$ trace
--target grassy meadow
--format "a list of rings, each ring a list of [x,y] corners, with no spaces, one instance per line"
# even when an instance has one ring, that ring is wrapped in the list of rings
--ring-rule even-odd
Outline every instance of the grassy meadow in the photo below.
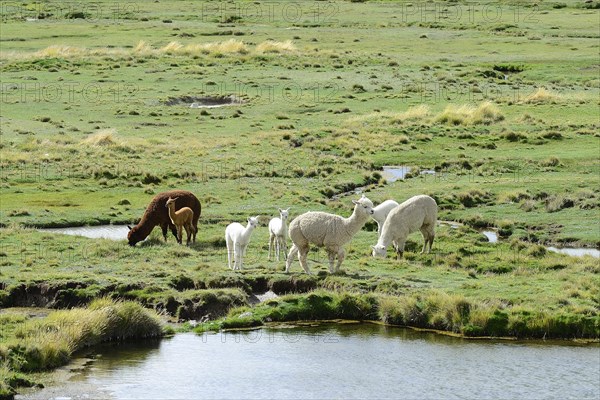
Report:
[[[544,246],[600,247],[599,2],[574,1],[529,3],[518,1],[408,3],[400,1],[262,2],[198,2],[172,1],[125,3],[100,1],[91,6],[25,2],[3,5],[0,39],[1,106],[0,113],[0,307],[82,307],[100,297],[134,301],[176,320],[211,319],[198,330],[256,325],[279,320],[351,318],[448,331],[467,336],[500,336],[597,340],[600,335],[599,261],[591,257],[576,258],[547,251]],[[439,203],[439,220],[461,222],[457,228],[439,224],[432,254],[420,255],[421,234],[411,234],[404,260],[371,258],[369,245],[376,244],[376,225],[370,222],[346,248],[348,256],[339,274],[328,275],[326,253],[315,249],[308,257],[314,276],[305,276],[296,260],[289,275],[283,274],[284,262],[268,261],[268,223],[280,207],[291,207],[291,217],[313,209],[349,216],[358,190],[376,203],[389,199],[403,201],[416,194],[430,194]],[[157,229],[148,240],[131,249],[124,241],[97,240],[47,233],[34,228],[136,223],[154,194],[175,188],[193,191],[203,203],[197,242],[189,247],[177,245],[171,235],[165,245]],[[9,317],[0,309],[0,391],[23,383],[13,375],[29,372],[21,358],[17,367],[4,352],[32,321],[21,310]],[[242,272],[227,270],[224,227],[258,214],[262,225],[254,232]],[[411,169],[405,180],[385,181],[383,166],[403,166]],[[253,307],[253,294],[269,290],[284,296]],[[219,108],[189,108],[206,97],[231,103]],[[489,244],[480,229],[497,229],[500,241]]]

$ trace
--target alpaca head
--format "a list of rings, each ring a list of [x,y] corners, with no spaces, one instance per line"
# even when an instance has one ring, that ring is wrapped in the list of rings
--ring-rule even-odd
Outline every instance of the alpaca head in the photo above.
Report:
[[[135,246],[135,244],[143,240],[145,240],[144,239],[139,232],[137,225],[132,228],[128,226],[129,230],[127,237],[129,246]]]
[[[365,196],[363,195],[360,199],[356,201],[354,200],[352,201],[355,206],[354,210],[365,215],[371,215],[374,213],[373,209],[373,205],[372,201]]]
[[[378,257],[385,258],[386,256],[386,247],[382,245],[378,244],[377,245],[371,246],[372,250],[372,256],[374,257]]]
[[[169,197],[165,204],[165,205],[168,209],[171,203],[172,204],[174,205],[176,200],[177,200],[177,198],[173,198]]]
[[[258,216],[254,217],[248,217],[247,221],[248,223],[247,227],[250,229],[253,229],[257,227],[259,223],[258,218]]]
[[[282,221],[286,221],[288,219],[289,215],[289,209],[291,208],[283,209],[279,208],[280,218]]]

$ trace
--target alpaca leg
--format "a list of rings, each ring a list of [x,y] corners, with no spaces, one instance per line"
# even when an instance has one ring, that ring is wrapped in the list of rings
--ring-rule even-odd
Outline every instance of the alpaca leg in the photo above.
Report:
[[[270,234],[269,241],[268,262],[269,261],[271,261],[272,257],[272,248],[274,240],[274,236],[271,232]]]
[[[285,237],[283,239],[282,237],[283,245],[283,250],[284,258],[287,262],[287,255],[288,251],[287,246],[287,241]]]
[[[186,235],[186,245],[189,246],[190,244],[193,228],[190,223],[185,225]]]
[[[334,266],[336,254],[335,252],[329,250],[327,251],[328,255],[329,265],[329,270],[332,275],[334,272]]]
[[[181,225],[177,226],[177,242],[181,245],[182,243],[182,239],[183,227],[184,226]]]
[[[248,244],[247,246],[247,244],[243,246],[241,246],[241,248],[239,260],[239,269],[242,270],[243,268],[243,258],[245,257]]]
[[[238,243],[234,242],[234,252],[233,250],[234,264],[233,269],[236,270],[238,269],[239,265],[238,259],[239,257],[239,248],[240,248]]]
[[[168,226],[170,229],[173,235],[177,238],[178,238],[178,230],[176,226],[172,224],[168,224]],[[166,240],[166,233],[165,235],[165,242]],[[180,241],[179,243],[181,243]]]
[[[396,250],[397,254],[397,259],[402,259],[405,245],[405,239],[398,239],[397,241],[397,245],[398,245]]]
[[[226,237],[227,252],[227,256],[228,264],[229,269],[232,269],[232,266],[231,259],[233,255],[233,244],[232,240],[228,237]]]
[[[433,243],[435,236],[434,226],[431,226],[428,233],[429,251],[430,252],[431,252]]]
[[[340,268],[341,265],[345,258],[345,251],[342,247],[338,252],[337,255],[338,261],[337,263],[335,272],[339,272]]]
[[[424,240],[424,243],[421,252],[420,252],[421,254],[425,253],[427,246],[429,237],[428,233],[427,226],[422,226],[420,229],[421,232]]]
[[[288,273],[291,265],[294,259],[294,258],[298,253],[298,249],[296,245],[294,244],[293,244],[290,250],[288,256],[287,254],[286,267],[285,272]]]
[[[163,237],[165,241],[166,242],[167,242],[168,224],[169,223],[162,223],[160,226],[162,231]]]
[[[196,239],[197,230],[198,230],[196,225],[195,227],[192,223],[192,242],[195,243]]]
[[[311,273],[308,267],[307,258],[309,250],[309,246],[305,248],[300,248],[299,251],[299,261],[301,266],[304,270],[306,273],[310,275]]]
[[[276,247],[275,252],[276,250],[276,261],[279,262],[280,260],[281,242],[280,237],[276,237],[275,239]]]

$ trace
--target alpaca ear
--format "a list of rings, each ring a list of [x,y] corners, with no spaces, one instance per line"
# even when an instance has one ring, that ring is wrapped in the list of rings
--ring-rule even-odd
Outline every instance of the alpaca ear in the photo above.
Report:
[[[128,225],[127,226],[127,227],[131,232],[132,228]]]
[[[370,246],[374,251],[376,247],[373,245]]]
[[[358,205],[360,203],[358,201],[352,200],[352,202],[354,205]]]
[[[278,211],[281,213],[283,210],[280,208],[278,208]]]

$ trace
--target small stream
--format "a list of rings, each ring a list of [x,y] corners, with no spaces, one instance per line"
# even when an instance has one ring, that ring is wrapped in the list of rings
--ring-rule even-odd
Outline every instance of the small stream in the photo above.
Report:
[[[50,228],[40,229],[41,232],[55,233],[87,237],[88,238],[97,239],[101,238],[115,240],[126,240],[129,229],[126,225],[101,225],[99,226],[87,226],[77,227],[55,228]]]
[[[473,341],[399,328],[368,324],[327,324],[314,327],[288,327],[284,329],[264,329],[203,335],[180,334],[165,340],[106,346],[94,349],[94,360],[76,361],[70,378],[61,384],[38,391],[30,391],[16,399],[316,399],[564,399],[597,399],[600,395],[600,347],[596,345],[583,346],[564,343],[493,341]]]

